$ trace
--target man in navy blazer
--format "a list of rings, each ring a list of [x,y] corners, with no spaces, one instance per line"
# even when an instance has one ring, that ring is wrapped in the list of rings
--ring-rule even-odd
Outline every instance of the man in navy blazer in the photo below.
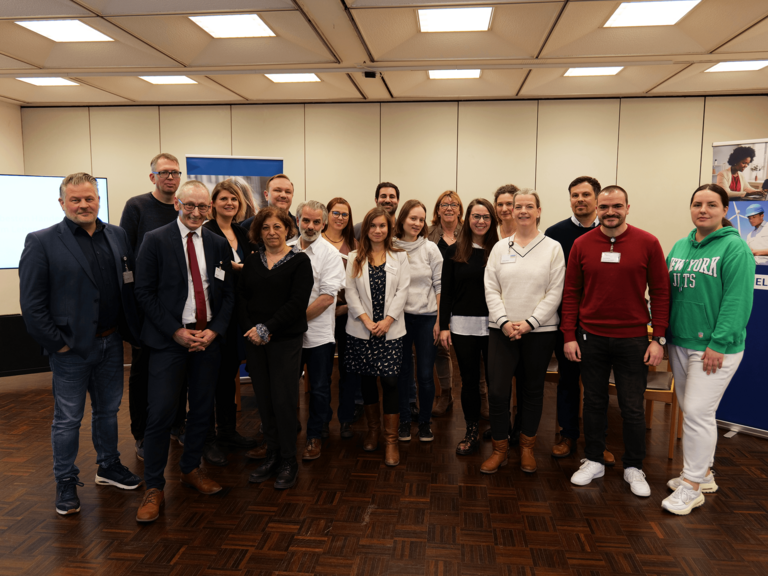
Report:
[[[164,499],[164,470],[167,463],[171,429],[176,411],[181,385],[187,380],[189,406],[183,455],[180,460],[181,480],[204,494],[212,494],[221,490],[221,486],[207,476],[200,462],[213,408],[215,385],[219,369],[221,340],[227,329],[234,306],[233,276],[231,270],[232,251],[226,240],[203,227],[211,202],[210,191],[199,181],[187,181],[177,190],[174,202],[179,214],[178,220],[145,234],[137,259],[136,298],[146,317],[141,334],[142,345],[149,349],[148,415],[144,443],[146,493],[137,513],[137,522],[151,522],[158,518]]]
[[[136,489],[142,480],[121,464],[117,447],[118,433],[117,414],[123,394],[123,339],[136,344],[140,324],[133,292],[133,255],[125,230],[98,220],[99,199],[96,179],[86,173],[77,173],[66,177],[61,184],[59,201],[66,215],[63,221],[49,228],[28,234],[19,265],[21,310],[28,332],[46,350],[53,375],[54,417],[52,427],[52,445],[56,482],[56,512],[63,515],[80,512],[80,503],[77,492],[79,470],[75,464],[79,446],[79,430],[84,412],[86,393],[90,394],[92,407],[92,437],[99,467],[95,479],[97,484],[116,486],[123,489]]]

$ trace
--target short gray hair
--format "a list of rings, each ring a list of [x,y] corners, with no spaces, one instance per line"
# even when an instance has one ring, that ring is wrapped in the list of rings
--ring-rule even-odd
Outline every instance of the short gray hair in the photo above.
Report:
[[[302,212],[305,207],[314,210],[320,210],[322,213],[322,219],[324,227],[328,222],[328,212],[326,206],[319,202],[314,200],[308,200],[303,202],[298,205],[296,215],[298,223],[302,216]]]
[[[76,186],[87,183],[92,185],[97,195],[98,195],[98,186],[96,178],[84,172],[71,174],[64,178],[60,186],[60,198],[64,199],[66,188],[69,185]]]
[[[528,188],[524,188],[519,190],[513,194],[513,204],[518,196],[526,195],[530,195],[534,196],[537,208],[541,208],[541,203],[540,198],[536,190]],[[540,223],[541,218],[539,216],[536,223],[538,227]]]
[[[175,163],[180,166],[178,159],[173,155],[168,153],[161,152],[152,158],[150,162],[151,170],[154,172],[156,169],[157,164],[160,159],[165,159]]]
[[[175,196],[179,201],[183,201],[183,198],[188,190],[195,188],[205,191],[208,197],[210,204],[211,198],[211,194],[210,190],[206,187],[204,183],[196,180],[188,180],[181,185],[176,192]]]

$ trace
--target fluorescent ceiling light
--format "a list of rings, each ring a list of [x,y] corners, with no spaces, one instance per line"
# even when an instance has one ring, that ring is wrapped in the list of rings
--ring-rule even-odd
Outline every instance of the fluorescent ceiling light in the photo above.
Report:
[[[44,78],[17,78],[17,80],[38,86],[78,86],[78,84],[69,80],[59,77],[48,77]]]
[[[492,7],[478,7],[476,8],[423,9],[418,9],[418,17],[421,32],[453,32],[476,31],[487,31],[490,26]]]
[[[18,21],[15,23],[36,33],[46,37],[56,42],[96,42],[113,41],[113,39],[107,36],[78,20],[37,20],[33,21]]]
[[[196,84],[197,82],[186,76],[140,76],[140,78],[152,84],[159,85]]]
[[[719,63],[704,72],[723,72],[746,71],[754,71],[759,70],[768,66],[768,60],[760,60],[756,61],[746,61],[724,62]]]
[[[570,68],[565,74],[565,76],[611,76],[616,74],[624,68],[622,67],[585,67],[581,68]]]
[[[271,30],[261,19],[257,14],[240,14],[234,15],[196,16],[189,18],[209,34],[215,38],[241,38],[264,37],[273,37],[276,35]]]
[[[322,81],[313,73],[297,73],[295,74],[265,74],[265,76],[273,82],[278,83],[293,83],[316,82]]]
[[[674,25],[700,2],[700,0],[670,0],[666,1],[634,2],[624,2],[619,6],[605,25],[605,27],[665,26]]]
[[[429,79],[476,79],[480,77],[481,69],[473,69],[471,70],[429,70]]]

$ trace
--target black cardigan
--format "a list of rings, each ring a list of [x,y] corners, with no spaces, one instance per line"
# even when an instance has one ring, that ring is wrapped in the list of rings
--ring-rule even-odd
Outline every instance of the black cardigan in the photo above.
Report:
[[[235,235],[238,243],[238,246],[241,247],[245,256],[243,263],[250,253],[256,251],[257,249],[254,244],[249,241],[249,232],[241,226],[234,222],[232,222],[231,228]],[[215,218],[207,221],[203,224],[206,228],[219,235],[226,238],[223,232],[215,219]]]
[[[442,271],[439,321],[441,330],[448,330],[450,321],[451,315],[464,316],[488,316],[489,312],[486,303],[484,282],[485,262],[484,249],[473,248],[472,253],[467,263],[458,263],[453,260],[457,244],[455,243],[446,250]]]

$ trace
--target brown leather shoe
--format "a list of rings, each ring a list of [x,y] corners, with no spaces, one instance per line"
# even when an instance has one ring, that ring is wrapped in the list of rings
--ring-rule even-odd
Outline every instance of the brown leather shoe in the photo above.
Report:
[[[614,455],[610,452],[606,450],[605,450],[603,455],[604,457],[604,465],[609,467],[614,466],[616,462],[615,459]]]
[[[488,396],[487,392],[480,394],[481,402],[481,406],[480,413],[481,419],[486,420],[486,421],[490,420],[489,413],[489,405]]]
[[[208,477],[202,468],[198,467],[187,474],[181,473],[181,482],[198,490],[200,493],[208,495],[214,494],[222,490],[222,487],[216,482]]]
[[[364,440],[363,447],[364,451],[377,451],[379,438],[381,431],[381,423],[380,404],[378,403],[364,406],[364,410],[368,426],[368,432]]]
[[[397,466],[400,461],[398,437],[398,430],[400,418],[400,414],[384,414],[384,436],[386,444],[385,447],[385,465],[390,466]]]
[[[318,438],[312,438],[307,440],[304,451],[302,456],[302,460],[313,460],[319,458],[321,455],[321,440]]]
[[[267,451],[267,446],[265,441],[261,446],[255,448],[247,451],[245,454],[246,457],[252,459],[262,459],[266,457]]]
[[[141,522],[146,523],[155,521],[159,517],[160,509],[164,503],[164,491],[155,488],[151,488],[146,491],[140,507],[138,509],[136,517],[137,522]]]
[[[529,437],[521,433],[519,442],[520,454],[521,470],[528,473],[532,473],[537,470],[537,466],[533,451],[536,441],[536,436]]]
[[[432,416],[439,417],[445,415],[448,410],[452,407],[453,401],[450,391],[442,391],[435,406],[432,411]]]
[[[491,474],[496,473],[501,466],[505,466],[508,462],[507,457],[509,446],[508,439],[501,440],[492,440],[493,446],[493,451],[491,456],[482,463],[480,470],[482,473]]]
[[[566,437],[561,437],[560,441],[553,446],[551,455],[556,458],[564,458],[570,455],[573,449],[574,442],[573,439]]]

